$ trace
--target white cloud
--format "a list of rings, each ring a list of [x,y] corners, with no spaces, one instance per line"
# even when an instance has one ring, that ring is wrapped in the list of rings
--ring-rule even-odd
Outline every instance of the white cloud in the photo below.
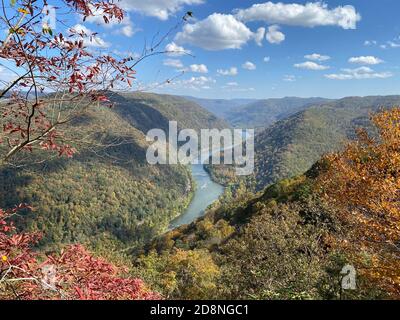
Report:
[[[262,46],[262,42],[263,42],[265,36],[266,30],[266,29],[262,27],[258,29],[256,33],[254,33],[254,39],[256,43],[258,46]]]
[[[297,76],[291,75],[285,75],[283,79],[283,81],[290,82],[295,82],[297,80],[296,77]]]
[[[329,9],[327,4],[320,2],[309,2],[304,5],[294,3],[290,4],[278,3],[269,2],[253,5],[247,9],[236,10],[236,17],[242,21],[264,21],[271,24],[276,24],[307,27],[326,26],[338,26],[344,29],[356,29],[357,22],[361,20],[361,16],[357,13],[355,8],[351,5],[339,6],[333,9]]]
[[[256,65],[253,63],[249,61],[246,61],[242,66],[243,69],[249,70],[253,71],[251,70],[256,70]]]
[[[302,69],[313,70],[315,71],[326,70],[330,68],[329,66],[325,66],[314,62],[308,61],[307,62],[295,64],[294,67]]]
[[[266,35],[266,39],[272,44],[279,44],[285,40],[285,35],[280,31],[280,27],[276,25],[275,25],[268,27],[268,31]]]
[[[255,91],[255,88],[252,87],[244,88],[236,86],[225,86],[221,88],[224,89],[229,92],[251,92]]]
[[[120,4],[122,8],[128,11],[134,11],[139,12],[147,16],[155,17],[161,20],[166,20],[172,15],[183,9],[182,8],[186,5],[191,5],[189,6],[198,5],[204,3],[204,0],[149,0],[145,1],[141,0],[121,0]]]
[[[127,37],[131,37],[135,34],[137,30],[134,29],[132,25],[125,25],[127,26],[123,26],[120,30],[117,30],[117,32]]]
[[[91,10],[93,11],[93,16],[87,17],[85,22],[96,24],[104,27],[109,29],[112,28],[116,31],[113,32],[116,34],[121,34],[128,37],[132,37],[140,29],[136,29],[129,15],[125,13],[124,20],[120,21],[116,19],[110,19],[107,24],[103,18],[104,14],[104,10],[100,9],[96,9],[93,5],[90,5]]]
[[[269,57],[265,57],[264,56],[263,61],[266,63],[270,62],[271,58]]]
[[[392,41],[388,41],[387,43],[387,47],[388,46],[391,48],[398,48],[400,47],[400,43],[397,43]]]
[[[325,61],[330,60],[331,58],[330,56],[313,53],[315,54],[305,55],[304,58],[309,60],[322,62]]]
[[[206,65],[202,64],[193,64],[191,65],[190,66],[190,70],[191,72],[200,73],[208,73],[208,69]]]
[[[396,48],[400,48],[400,41],[399,43],[400,37],[396,37],[391,40],[379,45],[380,48],[383,49]],[[378,45],[378,42],[376,41],[365,41],[364,45],[369,46],[374,45]]]
[[[190,50],[186,50],[184,47],[180,46],[179,46],[174,42],[170,42],[172,43],[167,44],[165,48],[165,50],[169,56],[181,56],[189,54],[191,54],[191,52]]]
[[[216,80],[210,77],[200,76],[198,77],[191,77],[187,79],[179,79],[169,82],[159,83],[157,82],[152,84],[153,89],[155,87],[163,89],[184,90],[195,90],[197,91],[202,90],[206,90],[211,89],[212,85],[216,83]]]
[[[164,66],[172,67],[178,69],[182,69],[184,67],[182,61],[178,59],[167,59],[163,61]]]
[[[364,46],[372,46],[377,45],[377,41],[373,40],[367,40],[364,42]]]
[[[366,65],[375,65],[383,63],[384,61],[376,57],[372,56],[361,56],[359,57],[353,57],[349,59],[349,63],[359,64]]]
[[[230,49],[240,49],[249,41],[253,39],[257,41],[260,33],[254,33],[243,23],[237,20],[233,15],[214,13],[205,19],[192,24],[186,24],[183,28],[183,30],[176,35],[175,40],[178,44],[188,43],[202,48],[208,50],[212,51]]]
[[[342,69],[342,73],[336,74],[328,74],[324,76],[327,78],[333,80],[351,80],[356,79],[354,80],[371,79],[384,79],[392,77],[394,75],[390,72],[376,72],[372,69],[368,67],[359,67],[361,68],[351,69]]]
[[[98,35],[85,26],[81,24],[76,24],[74,27],[70,28],[70,33],[76,34],[80,34],[83,36],[78,38],[84,40],[84,45],[88,47],[107,48],[111,45],[104,40]]]
[[[218,68],[217,73],[224,76],[236,76],[238,73],[238,69],[235,67],[231,67],[231,68],[224,70],[226,69],[219,69]]]
[[[210,86],[216,82],[213,78],[209,77],[201,76],[199,77],[191,77],[190,79],[179,81],[178,80],[177,85],[181,87],[195,90],[204,89],[208,89],[212,88]]]

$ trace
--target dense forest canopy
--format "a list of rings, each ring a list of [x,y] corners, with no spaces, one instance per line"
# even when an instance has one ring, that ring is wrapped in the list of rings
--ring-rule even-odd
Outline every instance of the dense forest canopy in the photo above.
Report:
[[[351,97],[337,100],[320,98],[244,99],[205,99],[134,91],[130,86],[141,74],[136,74],[137,66],[145,59],[165,54],[169,57],[185,54],[176,43],[169,43],[179,52],[165,50],[165,42],[183,25],[183,32],[195,32],[195,24],[187,26],[194,13],[189,10],[172,29],[156,36],[139,57],[124,57],[102,51],[90,50],[88,44],[97,34],[72,28],[69,35],[57,32],[41,21],[48,16],[47,1],[29,0],[3,1],[0,19],[4,32],[0,36],[0,59],[11,62],[17,75],[12,81],[1,81],[0,102],[0,299],[37,300],[253,299],[258,300],[355,299],[400,299],[399,246],[400,212],[400,96]],[[243,126],[256,128],[256,171],[248,177],[237,177],[233,165],[204,165],[211,178],[225,187],[223,195],[203,212],[201,218],[169,231],[170,222],[186,210],[197,190],[207,186],[196,186],[189,165],[150,165],[146,160],[147,141],[145,133],[154,128],[167,129],[170,121],[178,121],[179,129],[230,128]],[[106,26],[122,23],[126,12],[115,1],[60,0],[59,12],[76,15],[81,19],[100,18]],[[387,77],[390,73],[376,73],[370,68],[363,67],[330,77]],[[283,37],[277,25],[247,33],[259,45],[261,35],[271,42],[271,31]],[[343,281],[353,271],[357,285],[347,291]],[[220,77],[237,75],[237,68],[216,70]],[[208,73],[206,65],[190,65],[193,72]],[[384,62],[361,56],[352,60],[379,64]],[[241,68],[253,72],[257,67],[248,60]],[[235,20],[234,16],[220,14],[207,20],[224,19]],[[313,54],[310,59],[325,61],[331,57]],[[361,19],[353,9],[354,24]],[[230,82],[230,87],[238,87],[237,82]],[[316,64],[322,70],[328,67]]]

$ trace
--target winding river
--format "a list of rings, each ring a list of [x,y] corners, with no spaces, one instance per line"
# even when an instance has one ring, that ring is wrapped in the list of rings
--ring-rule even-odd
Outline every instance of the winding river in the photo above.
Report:
[[[204,168],[203,164],[191,165],[192,176],[196,184],[196,189],[191,203],[184,213],[172,221],[169,226],[169,230],[172,230],[181,226],[191,223],[198,218],[204,215],[206,209],[220,197],[224,193],[225,189],[222,185],[215,183],[211,178],[209,174]],[[233,144],[220,150],[215,150],[210,152],[210,156],[214,152],[226,151],[235,147]],[[246,141],[251,136],[247,131],[243,133],[243,137]]]
[[[171,222],[169,228],[171,230],[178,227],[192,222],[203,215],[208,206],[217,200],[222,195],[224,191],[224,187],[212,181],[208,173],[204,169],[203,165],[197,164],[199,165],[192,165],[192,176],[195,181],[196,185],[196,189],[191,203],[184,213]]]

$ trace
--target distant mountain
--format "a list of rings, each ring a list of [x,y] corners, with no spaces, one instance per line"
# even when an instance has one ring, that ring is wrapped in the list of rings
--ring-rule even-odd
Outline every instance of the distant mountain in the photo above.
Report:
[[[142,243],[150,239],[168,226],[169,222],[183,211],[191,198],[191,178],[188,169],[183,166],[150,166],[146,160],[147,143],[144,135],[149,130],[155,128],[168,129],[168,121],[177,120],[180,127],[197,129],[227,127],[224,122],[196,104],[179,97],[139,93],[112,93],[111,100],[117,104],[114,108],[102,107],[95,107],[65,128],[72,141],[79,142],[73,145],[80,151],[73,159],[55,158],[26,169],[7,167],[0,167],[0,208],[12,207],[19,203],[29,203],[35,208],[34,212],[18,221],[18,225],[26,230],[33,230],[42,232],[44,236],[40,244],[49,249],[63,244],[76,242],[85,243],[94,248],[122,248]],[[35,159],[33,153],[31,160]]]
[[[400,105],[400,96],[373,96],[369,97],[350,97],[317,105],[309,106],[304,110],[278,122],[256,136],[256,178],[259,190],[264,187],[281,179],[295,176],[304,172],[325,153],[339,149],[347,139],[354,137],[355,128],[369,126],[369,114],[382,108],[389,108]]]
[[[313,105],[323,103],[329,101],[328,99],[320,98],[307,98],[288,97],[280,99],[272,99],[260,100],[232,109],[225,119],[235,127],[263,129],[268,127],[278,121],[286,118]]]
[[[225,128],[229,127],[228,123],[222,120],[202,106],[195,102],[183,97],[168,95],[161,95],[150,93],[137,92],[133,93],[123,93],[112,95],[112,101],[117,103],[117,111],[122,116],[136,128],[146,133],[153,128],[168,129],[168,121],[172,120],[177,121],[179,129],[186,129],[186,128],[198,130],[204,128]]]
[[[185,98],[191,101],[195,102],[207,110],[219,117],[225,119],[230,115],[231,111],[237,108],[257,101],[256,99],[205,99],[186,96]]]

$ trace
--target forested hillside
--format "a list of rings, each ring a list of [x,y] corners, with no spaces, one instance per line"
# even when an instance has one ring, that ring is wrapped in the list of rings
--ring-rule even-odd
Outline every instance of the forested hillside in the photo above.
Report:
[[[140,254],[136,256],[136,267],[142,277],[169,298],[200,299],[368,299],[397,298],[399,294],[398,248],[386,245],[398,236],[399,211],[398,207],[399,169],[399,132],[400,108],[376,115],[372,119],[381,138],[373,141],[364,130],[358,133],[356,142],[349,143],[344,151],[327,155],[304,174],[292,179],[283,180],[270,186],[257,194],[248,193],[245,188],[239,188],[214,205],[204,217],[187,226],[176,229],[156,239]],[[357,268],[357,289],[345,292],[341,288],[340,274],[343,267],[350,264]]]
[[[400,96],[389,96],[385,97],[351,97],[319,105],[312,106],[305,110],[279,122],[257,135],[256,140],[256,181],[259,189],[279,180],[295,176],[307,170],[325,153],[337,150],[349,139],[353,138],[355,129],[361,127],[370,127],[369,117],[371,113],[384,107],[389,108],[400,105]]]
[[[111,100],[117,104],[117,112],[133,126],[145,133],[152,129],[157,128],[168,131],[168,121],[172,120],[177,121],[179,129],[185,129],[187,128],[196,130],[212,128],[216,128],[220,129],[230,127],[227,123],[222,120],[196,103],[187,99],[181,97],[169,95],[160,95],[140,92],[134,93],[127,93],[113,94]]]
[[[177,97],[138,93],[122,94],[110,94],[111,101],[117,103],[113,108],[103,107],[93,108],[70,124],[66,131],[70,132],[79,152],[71,159],[54,158],[41,163],[41,158],[36,159],[37,164],[29,168],[2,168],[0,172],[1,178],[0,189],[2,193],[0,207],[5,208],[13,207],[17,203],[29,203],[35,208],[34,212],[19,220],[19,226],[25,230],[41,230],[45,235],[40,244],[47,247],[58,246],[72,242],[87,243],[96,247],[114,246],[118,247],[133,246],[147,241],[167,227],[169,222],[183,211],[190,201],[192,193],[191,179],[189,170],[183,166],[151,166],[147,164],[146,155],[148,144],[145,140],[145,133],[152,128],[168,129],[168,121],[176,120],[181,128],[220,128],[224,123],[194,103]]]
[[[244,128],[254,128],[258,131],[268,127],[278,121],[286,118],[313,105],[322,103],[328,101],[328,99],[320,98],[307,98],[288,97],[280,99],[273,99],[259,100],[236,108],[230,111],[226,119],[230,123],[235,127]]]

